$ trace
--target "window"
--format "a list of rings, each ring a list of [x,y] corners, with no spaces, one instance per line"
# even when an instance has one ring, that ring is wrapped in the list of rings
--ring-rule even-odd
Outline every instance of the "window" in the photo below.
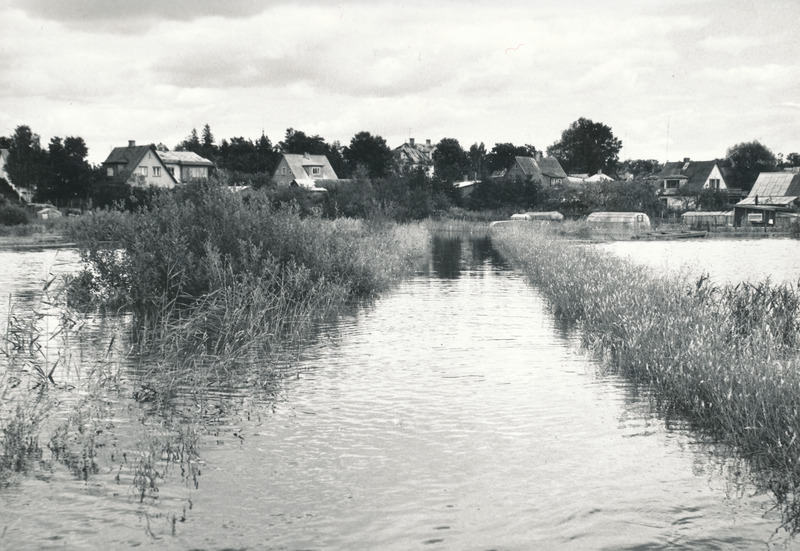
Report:
[[[321,173],[321,168],[319,167],[312,167],[312,175],[320,175]]]
[[[709,179],[709,188],[712,189],[720,189],[720,179]]]
[[[675,189],[679,188],[679,182],[681,182],[677,179],[674,179],[670,180],[665,180],[665,189]]]
[[[166,167],[167,171],[173,176],[174,176],[174,166],[169,166],[171,167]]]
[[[114,168],[112,167],[107,167],[107,176],[109,177],[113,177],[114,175]]]
[[[160,177],[161,175],[161,168],[159,167],[152,167],[152,173],[154,177]]]
[[[282,175],[286,175],[287,173],[287,169],[285,166],[281,168],[281,173]]]
[[[139,174],[143,176],[147,176],[148,174],[148,170],[147,166],[143,166],[139,167]]]
[[[563,183],[563,179],[561,178],[553,178],[551,181],[551,185],[556,186],[556,185],[560,185]]]

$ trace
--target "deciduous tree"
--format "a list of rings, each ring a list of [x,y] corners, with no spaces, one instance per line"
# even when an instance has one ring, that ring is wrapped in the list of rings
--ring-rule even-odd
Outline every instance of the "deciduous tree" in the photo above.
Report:
[[[384,138],[372,135],[368,132],[363,131],[356,134],[351,140],[350,145],[344,148],[343,156],[348,174],[354,174],[358,166],[363,166],[371,178],[381,178],[389,175],[393,164],[393,155]]]
[[[728,168],[733,180],[733,187],[739,187],[749,192],[761,172],[769,172],[777,170],[778,162],[776,157],[772,151],[757,140],[737,144],[727,150],[726,157],[722,163],[724,167]]]
[[[618,163],[618,154],[622,147],[622,142],[614,136],[610,126],[581,117],[562,132],[561,139],[548,148],[548,153],[558,159],[566,172],[577,172],[593,174],[602,171],[609,173],[614,171]]]

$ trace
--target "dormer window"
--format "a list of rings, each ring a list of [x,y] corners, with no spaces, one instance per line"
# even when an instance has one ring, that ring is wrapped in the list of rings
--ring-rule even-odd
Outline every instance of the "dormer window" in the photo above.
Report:
[[[668,189],[677,189],[679,186],[680,180],[676,179],[673,179],[669,180],[665,180],[665,188]]]
[[[107,167],[107,176],[109,177],[113,177],[114,175],[114,168],[112,167]]]
[[[319,167],[312,167],[311,170],[311,174],[314,175],[321,175],[321,168]]]

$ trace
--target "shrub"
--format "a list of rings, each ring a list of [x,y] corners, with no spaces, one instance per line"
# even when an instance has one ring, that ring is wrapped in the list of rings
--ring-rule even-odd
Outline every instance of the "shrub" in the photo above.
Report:
[[[26,224],[30,223],[32,219],[31,215],[24,209],[10,204],[2,204],[0,207],[0,225],[11,226]]]

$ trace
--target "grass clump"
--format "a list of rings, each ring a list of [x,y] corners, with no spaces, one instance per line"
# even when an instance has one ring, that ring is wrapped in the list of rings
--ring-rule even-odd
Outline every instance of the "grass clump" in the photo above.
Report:
[[[131,311],[141,332],[140,343],[155,363],[178,373],[211,362],[224,372],[233,363],[255,353],[265,357],[304,334],[313,323],[353,299],[374,296],[387,289],[417,264],[428,250],[428,233],[422,226],[375,223],[349,219],[326,220],[312,216],[304,216],[295,208],[276,209],[268,197],[255,194],[246,199],[213,180],[154,195],[148,205],[135,212],[108,210],[84,217],[70,227],[70,238],[76,242],[87,268],[70,282],[71,297],[100,306]]]
[[[798,350],[800,343],[800,293],[796,287],[765,282],[716,287],[705,276],[696,281],[669,275],[654,275],[646,268],[580,244],[570,244],[552,234],[524,228],[499,226],[493,233],[494,241],[503,255],[526,274],[549,300],[557,317],[578,323],[586,345],[604,354],[608,367],[652,388],[665,409],[679,413],[733,447],[751,463],[759,481],[773,492],[782,508],[786,527],[794,533],[800,532],[800,378]]]

